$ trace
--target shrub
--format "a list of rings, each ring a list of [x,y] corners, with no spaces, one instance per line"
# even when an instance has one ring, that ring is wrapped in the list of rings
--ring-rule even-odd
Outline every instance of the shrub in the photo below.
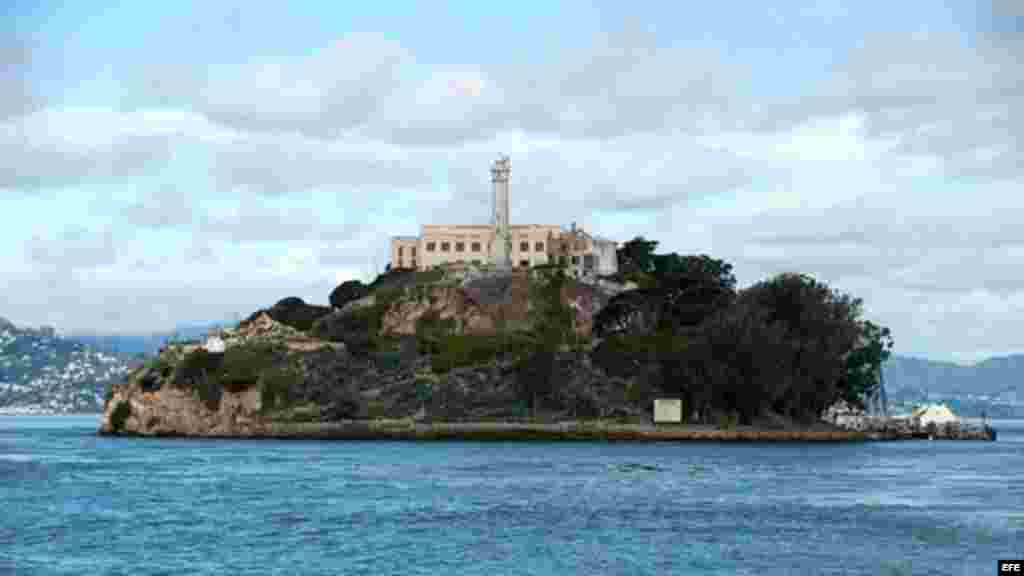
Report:
[[[113,431],[117,432],[122,431],[127,420],[131,415],[131,408],[129,403],[121,400],[115,407],[111,415],[111,426]]]
[[[416,272],[415,278],[416,284],[430,284],[440,282],[444,277],[444,271],[439,268],[429,270]]]
[[[436,373],[443,373],[455,368],[482,364],[493,362],[502,350],[502,342],[500,338],[495,336],[478,336],[455,334],[450,334],[441,339],[440,352],[431,357],[431,368]]]
[[[723,413],[717,416],[717,425],[719,429],[726,430],[734,430],[737,426],[739,422],[739,414],[734,411],[727,414]]]
[[[223,358],[218,354],[211,354],[201,347],[186,355],[176,369],[174,381],[176,385],[192,389],[197,393],[200,399],[209,410],[216,411],[219,407],[222,391],[221,385],[216,375],[221,366]]]
[[[264,373],[271,370],[278,362],[283,353],[279,345],[259,342],[243,344],[229,348],[222,354],[212,354],[202,348],[196,349],[185,356],[175,371],[175,384],[194,390],[208,409],[212,411],[218,411],[224,388],[235,393],[257,385]]]
[[[448,318],[442,319],[436,310],[428,310],[417,319],[415,327],[417,340],[417,348],[420,353],[436,354],[442,352],[442,340],[448,335],[454,333],[456,327],[454,318]]]
[[[646,374],[641,374],[635,379],[629,382],[626,389],[625,395],[628,402],[637,406],[642,406],[646,404],[650,398],[652,390],[649,380]]]
[[[283,354],[283,350],[278,346],[268,343],[248,343],[228,348],[223,355],[222,365],[218,375],[220,381],[224,387],[233,392],[238,392],[249,388],[258,383],[261,374],[276,364],[279,356]]]
[[[370,334],[374,330],[372,313],[364,308],[344,313],[336,312],[317,321],[312,328],[312,334],[319,338],[344,343],[348,351],[357,356],[363,356],[371,350],[374,344]]]
[[[276,366],[265,370],[258,376],[258,382],[260,386],[261,402],[261,411],[267,412],[283,408],[294,401],[292,392],[301,379],[297,370],[291,367],[283,366]]]
[[[147,370],[160,374],[162,377],[166,377],[171,374],[173,367],[171,363],[165,358],[159,355],[148,360],[144,365]]]
[[[390,370],[398,369],[401,365],[402,356],[400,351],[381,351],[376,354],[376,363],[379,368]]]
[[[176,380],[180,382],[183,379],[193,378],[202,374],[207,373],[215,372],[220,368],[222,361],[222,355],[211,354],[203,348],[199,348],[185,355],[177,369]]]
[[[388,407],[385,401],[378,400],[372,400],[367,403],[367,418],[373,420],[387,418]]]

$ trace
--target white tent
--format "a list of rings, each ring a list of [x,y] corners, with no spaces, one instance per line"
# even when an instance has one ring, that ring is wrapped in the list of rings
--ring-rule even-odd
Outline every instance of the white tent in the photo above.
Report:
[[[939,425],[950,423],[959,423],[959,419],[945,404],[932,404],[919,407],[912,412],[911,417],[918,420],[922,426],[926,426],[932,423]]]

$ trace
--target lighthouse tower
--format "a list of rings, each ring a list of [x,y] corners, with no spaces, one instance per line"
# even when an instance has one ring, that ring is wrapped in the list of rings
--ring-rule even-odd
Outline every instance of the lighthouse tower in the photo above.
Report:
[[[493,216],[494,222],[494,239],[492,253],[492,260],[498,269],[510,269],[512,265],[511,257],[512,249],[512,242],[509,218],[509,190],[510,160],[507,156],[503,156],[494,162],[491,169],[493,189],[494,212]]]

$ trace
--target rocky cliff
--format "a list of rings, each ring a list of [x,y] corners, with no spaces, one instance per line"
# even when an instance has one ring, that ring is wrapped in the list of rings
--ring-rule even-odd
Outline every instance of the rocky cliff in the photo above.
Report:
[[[102,433],[157,435],[219,436],[267,435],[276,424],[302,422],[335,422],[344,420],[409,419],[418,421],[509,420],[542,414],[552,417],[642,416],[643,408],[627,401],[628,380],[608,377],[590,363],[586,353],[563,351],[550,358],[548,372],[560,381],[557,394],[550,394],[542,405],[526,401],[532,390],[529,370],[507,349],[512,345],[496,337],[501,326],[515,325],[520,332],[529,328],[529,276],[520,274],[467,277],[401,272],[386,276],[373,290],[339,289],[332,294],[332,307],[311,306],[296,298],[287,298],[250,316],[236,327],[216,332],[209,341],[170,345],[111,389],[104,408]],[[420,321],[426,316],[451,320],[463,342],[487,342],[489,347],[476,347],[462,355],[442,354],[426,346]],[[588,335],[595,309],[610,296],[610,292],[573,282],[562,291],[564,300],[577,309],[578,331]]]

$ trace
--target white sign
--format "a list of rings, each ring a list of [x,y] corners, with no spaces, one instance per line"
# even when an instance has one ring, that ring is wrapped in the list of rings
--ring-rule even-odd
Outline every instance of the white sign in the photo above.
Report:
[[[654,399],[654,423],[678,423],[682,422],[682,403],[681,399]]]

